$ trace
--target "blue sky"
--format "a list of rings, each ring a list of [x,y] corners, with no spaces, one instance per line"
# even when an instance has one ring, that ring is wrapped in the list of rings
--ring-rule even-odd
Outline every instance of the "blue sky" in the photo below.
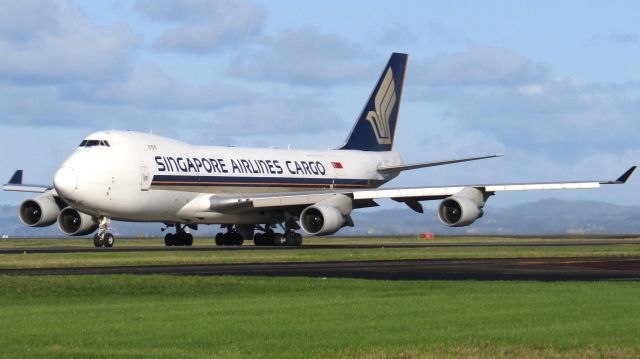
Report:
[[[342,144],[391,51],[406,52],[410,55],[396,146],[406,161],[423,161],[498,153],[506,154],[503,158],[407,173],[390,184],[403,186],[612,178],[639,161],[640,99],[640,2],[539,1],[534,3],[499,1],[438,2],[424,1],[275,1],[269,2],[247,1],[27,1],[6,3],[0,16],[0,124],[2,134],[0,172],[8,179],[15,168],[25,168],[28,183],[50,183],[56,169],[88,132],[104,129],[124,129],[148,131],[199,144],[328,148]],[[640,181],[634,177],[628,185],[594,191],[505,194],[489,202],[501,206],[548,197],[600,200],[624,204],[638,204]],[[25,194],[0,193],[0,204],[19,203]]]

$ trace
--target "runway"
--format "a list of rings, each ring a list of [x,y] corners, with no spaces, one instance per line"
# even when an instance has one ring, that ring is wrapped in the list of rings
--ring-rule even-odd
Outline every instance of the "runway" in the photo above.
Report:
[[[154,246],[117,246],[110,248],[97,248],[87,241],[87,246],[79,247],[28,247],[0,248],[0,254],[24,254],[47,253],[80,253],[103,252],[130,252],[153,251],[233,251],[242,250],[246,251],[259,250],[307,250],[330,249],[370,249],[393,248],[432,248],[479,247],[557,247],[580,246],[605,246],[629,244],[640,245],[640,239],[634,239],[624,240],[617,239],[613,240],[568,240],[546,241],[488,242],[439,243],[437,242],[410,244],[304,244],[300,247],[276,247],[247,245],[243,246],[215,246],[213,243],[209,246],[175,247],[166,247],[162,245]]]
[[[278,277],[351,278],[385,280],[531,280],[554,281],[615,280],[640,280],[640,257],[605,257],[591,258],[567,257],[566,258],[466,259],[357,261],[242,264],[194,265],[115,266],[111,267],[48,268],[38,269],[1,269],[0,275],[81,275],[128,274],[211,275],[261,276]]]

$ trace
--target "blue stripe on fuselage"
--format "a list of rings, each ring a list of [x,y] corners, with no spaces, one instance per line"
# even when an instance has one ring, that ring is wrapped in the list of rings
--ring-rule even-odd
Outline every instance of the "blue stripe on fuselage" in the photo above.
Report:
[[[244,177],[222,176],[196,176],[174,175],[154,175],[152,182],[152,186],[235,186],[258,187],[312,187],[328,188],[332,186],[336,187],[347,188],[351,187],[356,188],[377,187],[382,181],[364,179],[324,178],[307,178],[285,177]]]

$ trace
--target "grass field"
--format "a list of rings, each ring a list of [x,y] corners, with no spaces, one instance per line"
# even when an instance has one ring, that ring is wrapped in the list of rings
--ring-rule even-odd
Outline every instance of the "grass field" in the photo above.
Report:
[[[211,358],[330,358],[517,357],[640,357],[640,313],[637,299],[640,295],[640,284],[636,282],[610,282],[576,283],[439,281],[405,282],[292,278],[135,276],[69,276],[65,277],[0,277],[0,357]]]
[[[438,247],[416,248],[334,248],[312,249],[282,248],[245,251],[194,251],[174,250],[146,252],[115,252],[106,250],[98,252],[83,253],[23,254],[5,254],[0,257],[0,269],[23,268],[135,265],[206,264],[328,261],[357,260],[469,258],[511,258],[534,257],[575,257],[598,256],[640,256],[640,244],[629,243],[607,246],[528,247]],[[341,244],[368,243],[384,244],[413,243],[422,243],[426,241],[408,237],[392,238],[381,237],[368,239],[358,238],[329,238],[323,241],[316,239],[310,243]],[[439,239],[430,243],[442,244],[457,242],[471,243],[532,241],[547,242],[554,240],[547,238],[530,239],[512,238],[483,238],[464,237]],[[78,247],[77,240],[34,240],[7,240],[0,244],[3,248],[36,247],[45,241],[48,246],[67,246],[71,243]],[[142,243],[159,247],[161,240],[121,240],[118,245],[124,247]],[[199,239],[194,245],[203,246],[212,246],[209,239]],[[580,242],[588,243],[598,239],[574,239]],[[81,246],[92,247],[92,243],[84,239]],[[37,242],[37,245],[26,245]]]
[[[610,358],[640,358],[640,282],[630,281],[568,282],[500,281],[376,281],[350,279],[105,275],[101,276],[0,276],[0,358],[47,357],[96,358],[402,358]],[[627,243],[610,246],[402,248],[268,249],[245,251],[202,251],[112,252],[53,254],[0,254],[0,268],[204,263],[280,262],[338,260],[437,258],[592,256],[640,256],[640,245]],[[0,248],[46,246],[91,246],[89,240],[20,240],[0,241]],[[330,238],[319,243],[341,244],[360,243],[422,243],[417,238]],[[554,241],[549,238],[437,238],[438,243],[467,242]],[[161,245],[161,240],[121,240],[118,245]],[[199,239],[195,245],[211,245],[209,239]],[[573,239],[588,243],[591,239]]]
[[[328,237],[304,237],[304,244],[313,245],[332,244],[408,244],[431,243],[437,244],[464,243],[502,242],[507,243],[527,241],[544,243],[558,241],[558,237],[502,237],[484,236],[480,237],[470,236],[439,236],[429,241],[413,236],[347,237],[330,236]],[[30,248],[41,247],[92,247],[93,243],[91,238],[63,237],[65,238],[22,238],[0,239],[0,248],[15,248],[26,247]],[[163,238],[116,238],[116,247],[143,246],[164,246]],[[561,239],[584,242],[608,240],[624,241],[640,239],[640,236],[619,236],[597,237],[565,237]],[[193,246],[214,246],[214,238],[204,237],[195,237]],[[245,241],[244,245],[252,245],[252,241]]]

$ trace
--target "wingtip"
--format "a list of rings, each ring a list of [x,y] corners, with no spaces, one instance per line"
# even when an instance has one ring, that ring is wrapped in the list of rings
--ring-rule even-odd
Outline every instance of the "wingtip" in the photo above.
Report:
[[[619,183],[623,184],[626,183],[626,182],[634,172],[635,171],[637,166],[632,166],[617,179],[616,182]]]
[[[9,181],[8,184],[22,184],[23,176],[23,170],[16,170]]]

